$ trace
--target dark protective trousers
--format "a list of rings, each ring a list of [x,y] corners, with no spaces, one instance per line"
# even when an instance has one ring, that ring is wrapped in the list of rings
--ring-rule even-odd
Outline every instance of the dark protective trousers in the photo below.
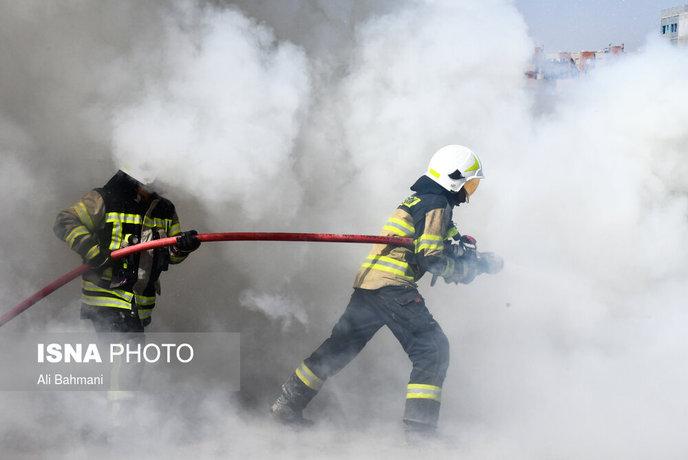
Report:
[[[130,311],[116,308],[102,307],[92,307],[82,303],[81,314],[81,318],[91,320],[97,333],[143,333],[146,325],[151,322],[149,317],[146,322],[141,321],[138,317],[132,316]]]
[[[306,369],[311,371],[321,381],[335,374],[350,362],[381,327],[387,325],[408,355],[413,365],[408,386],[404,420],[408,425],[418,424],[431,427],[436,426],[439,415],[441,388],[448,367],[449,357],[449,346],[447,338],[428,310],[422,297],[415,288],[404,286],[388,286],[375,290],[355,289],[347,308],[334,327],[330,336],[304,362]]]
[[[83,319],[89,319],[92,323],[98,338],[104,342],[99,344],[99,348],[109,349],[109,343],[127,343],[134,348],[136,345],[145,346],[146,338],[144,331],[144,325],[138,317],[132,316],[130,311],[115,308],[103,307],[92,307],[82,304],[81,315]],[[141,383],[143,367],[135,364],[127,365],[123,363],[121,357],[117,357],[110,365],[108,400],[130,399],[132,395],[128,390],[137,390]]]

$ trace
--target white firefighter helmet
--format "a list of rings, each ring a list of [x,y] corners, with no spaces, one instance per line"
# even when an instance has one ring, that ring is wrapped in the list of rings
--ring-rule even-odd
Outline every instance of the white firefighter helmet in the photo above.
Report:
[[[470,191],[466,186],[469,196],[475,189],[480,179],[484,178],[483,168],[482,163],[477,155],[470,149],[464,146],[458,145],[448,145],[443,147],[434,153],[429,163],[428,169],[425,175],[447,190],[454,193],[459,192],[466,183],[471,181]]]

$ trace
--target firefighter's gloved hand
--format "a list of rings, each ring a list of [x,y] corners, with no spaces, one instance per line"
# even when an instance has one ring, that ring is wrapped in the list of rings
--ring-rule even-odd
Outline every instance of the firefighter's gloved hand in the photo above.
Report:
[[[454,266],[452,272],[444,276],[446,284],[453,283],[470,284],[480,272],[477,259],[468,255],[454,259]]]
[[[93,258],[85,263],[89,265],[96,271],[100,272],[111,266],[112,261],[109,256],[109,253],[103,253],[101,252]]]
[[[489,252],[480,253],[478,261],[479,269],[481,273],[494,274],[500,272],[503,268],[504,263],[503,259],[499,256],[493,253]]]
[[[175,246],[177,251],[183,253],[189,253],[199,248],[201,244],[201,242],[196,235],[199,233],[195,230],[189,230],[181,233],[177,238],[177,242]]]

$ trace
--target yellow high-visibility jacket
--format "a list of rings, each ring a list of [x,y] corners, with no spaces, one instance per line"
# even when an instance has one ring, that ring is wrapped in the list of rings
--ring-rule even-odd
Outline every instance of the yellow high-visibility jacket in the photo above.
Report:
[[[173,203],[155,194],[146,204],[137,193],[138,183],[120,170],[104,187],[90,191],[76,203],[60,212],[55,220],[54,233],[83,258],[84,262],[89,263],[134,242],[145,242],[153,239],[179,235],[182,231]],[[155,306],[156,294],[160,293],[159,275],[166,267],[167,263],[176,264],[184,260],[187,255],[166,249],[146,251],[113,262],[104,270],[90,271],[82,276],[82,312],[86,309],[115,308],[129,311],[146,323],[150,322],[151,312]]]
[[[403,201],[384,225],[381,235],[414,238],[414,249],[403,247],[380,244],[375,245],[361,266],[355,278],[354,288],[377,289],[388,286],[408,285],[416,288],[416,283],[427,270],[434,274],[448,276],[455,270],[454,260],[444,252],[446,244],[459,233],[452,221],[453,207],[464,201],[465,194],[451,194],[426,176],[422,176],[411,188],[415,193]]]

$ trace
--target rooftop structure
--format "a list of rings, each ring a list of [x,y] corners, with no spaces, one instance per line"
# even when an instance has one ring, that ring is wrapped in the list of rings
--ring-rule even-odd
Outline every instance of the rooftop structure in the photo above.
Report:
[[[624,44],[616,45],[610,45],[601,50],[572,52],[565,51],[554,53],[545,54],[543,47],[536,47],[534,53],[531,66],[526,74],[528,78],[538,80],[557,80],[570,78],[589,71],[606,60],[615,58],[623,54],[625,50]]]
[[[683,45],[688,43],[688,5],[684,5],[663,10],[661,14],[660,29],[660,33],[674,44]]]

